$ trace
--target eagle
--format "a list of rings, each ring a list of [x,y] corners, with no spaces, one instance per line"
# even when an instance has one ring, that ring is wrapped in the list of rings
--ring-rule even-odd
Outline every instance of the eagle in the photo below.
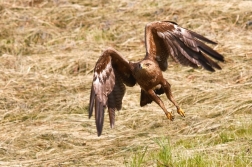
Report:
[[[93,108],[95,108],[95,119],[98,137],[102,134],[104,119],[104,114],[106,107],[108,110],[111,129],[113,128],[115,123],[115,111],[122,109],[122,100],[126,90],[126,86],[132,87],[137,84],[141,87],[140,102],[140,107],[144,106],[154,101],[160,106],[169,120],[173,120],[174,116],[172,112],[167,111],[163,102],[158,96],[165,93],[167,97],[175,106],[178,114],[185,118],[185,113],[176,102],[173,97],[171,90],[171,86],[167,80],[163,77],[162,72],[167,70],[168,66],[167,60],[170,55],[174,61],[182,65],[194,68],[202,67],[207,70],[213,72],[217,69],[221,69],[217,62],[212,60],[211,58],[224,62],[224,57],[204,43],[215,44],[217,43],[199,34],[185,28],[180,27],[177,23],[170,21],[157,21],[146,24],[145,29],[145,42],[146,54],[144,58],[137,62],[131,62],[124,58],[118,51],[111,47],[105,50],[101,55],[95,65],[89,103],[89,117],[90,119],[93,113]]]

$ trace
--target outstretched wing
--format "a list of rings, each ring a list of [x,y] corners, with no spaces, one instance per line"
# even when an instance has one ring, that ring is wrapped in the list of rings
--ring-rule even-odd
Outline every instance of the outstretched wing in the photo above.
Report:
[[[126,90],[125,85],[129,86],[133,86],[137,83],[133,76],[130,69],[129,62],[122,57],[114,48],[110,48],[103,52],[101,56],[98,60],[94,69],[94,74],[93,79],[90,96],[89,111],[89,119],[92,115],[93,111],[93,107],[95,107],[95,117],[98,136],[100,136],[102,132],[104,117],[104,110],[108,107],[110,122],[110,126],[113,127],[115,119],[115,110],[120,110],[122,106],[122,99],[124,95]]]
[[[206,42],[212,44],[218,44],[194,32],[178,26],[176,23],[167,21],[159,21],[157,22],[153,22],[146,25],[145,30],[146,54],[146,58],[153,59],[157,61],[162,71],[166,70],[168,66],[167,61],[169,54],[176,62],[186,66],[190,66],[194,68],[201,66],[210,71],[215,71],[214,68],[221,69],[219,65],[210,58],[211,57],[215,59],[220,61],[224,61],[224,57],[220,54],[202,42]]]

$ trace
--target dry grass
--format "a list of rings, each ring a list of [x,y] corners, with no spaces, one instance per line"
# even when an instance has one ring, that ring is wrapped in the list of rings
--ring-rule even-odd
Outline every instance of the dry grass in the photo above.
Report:
[[[198,154],[203,154],[206,161],[215,166],[232,166],[228,163],[238,159],[245,162],[239,164],[246,166],[252,163],[251,147],[252,143],[252,66],[252,26],[248,24],[252,19],[252,1],[190,1],[156,2],[151,0],[134,2],[116,0],[112,1],[52,0],[0,0],[0,95],[0,123],[0,166],[114,166],[131,165],[133,155],[146,149],[146,156],[143,166],[160,166],[152,154],[159,151],[159,145],[154,141],[158,138],[169,138],[173,155],[173,162],[179,162],[194,157],[198,160]],[[109,46],[114,47],[129,60],[138,60],[144,55],[144,24],[155,20],[172,20],[185,27],[195,31],[219,42],[215,48],[226,57],[226,62],[222,64],[223,70],[214,73],[182,67],[171,62],[169,70],[164,74],[172,85],[174,95],[186,112],[186,118],[182,119],[177,114],[174,122],[168,121],[159,107],[155,103],[143,108],[139,108],[139,87],[128,88],[124,99],[122,111],[117,112],[116,128],[110,130],[107,115],[102,136],[98,139],[93,117],[90,121],[87,117],[87,111],[93,67],[102,50]],[[174,110],[173,106],[165,100],[168,108]]]

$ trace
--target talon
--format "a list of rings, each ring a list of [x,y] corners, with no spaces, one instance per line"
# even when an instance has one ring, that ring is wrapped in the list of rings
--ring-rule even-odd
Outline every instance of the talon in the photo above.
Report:
[[[174,115],[171,115],[173,114],[169,112],[167,113],[166,114],[167,118],[172,121],[174,120]]]
[[[184,111],[180,108],[178,108],[177,111],[177,113],[183,117],[185,117],[185,115]]]

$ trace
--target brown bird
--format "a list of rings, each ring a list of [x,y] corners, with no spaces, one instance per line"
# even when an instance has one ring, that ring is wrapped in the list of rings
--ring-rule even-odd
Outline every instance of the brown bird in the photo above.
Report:
[[[174,118],[173,114],[166,109],[163,102],[158,96],[165,93],[167,97],[177,108],[177,113],[184,117],[185,115],[183,111],[176,102],[173,97],[171,91],[171,86],[163,76],[161,72],[166,70],[168,66],[167,60],[170,55],[176,62],[186,66],[190,66],[194,68],[201,66],[207,70],[212,72],[216,69],[222,69],[219,65],[207,56],[209,56],[220,61],[224,62],[224,57],[220,54],[202,42],[206,42],[212,44],[218,44],[194,32],[181,27],[175,23],[170,21],[158,21],[147,24],[145,28],[145,38],[146,56],[140,62],[130,62],[114,49],[110,48],[104,51],[98,60],[94,69],[94,73],[90,96],[89,113],[89,119],[92,115],[93,111],[93,107],[95,107],[95,118],[98,137],[102,133],[104,117],[104,110],[108,108],[111,129],[114,125],[115,119],[115,110],[120,110],[122,106],[122,100],[126,89],[125,85],[132,87],[137,83],[141,86],[140,106],[143,106],[154,101],[160,106],[165,113],[168,119],[173,120]]]

